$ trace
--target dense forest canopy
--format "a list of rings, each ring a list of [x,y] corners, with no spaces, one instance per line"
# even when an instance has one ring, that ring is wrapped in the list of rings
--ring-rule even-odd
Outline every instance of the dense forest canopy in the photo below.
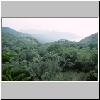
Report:
[[[98,33],[95,33],[90,36],[85,38],[78,42],[74,42],[67,40],[63,39],[53,42],[51,42],[43,44],[41,43],[37,40],[32,35],[19,32],[7,27],[2,27],[2,80],[5,81],[97,81],[98,77]]]

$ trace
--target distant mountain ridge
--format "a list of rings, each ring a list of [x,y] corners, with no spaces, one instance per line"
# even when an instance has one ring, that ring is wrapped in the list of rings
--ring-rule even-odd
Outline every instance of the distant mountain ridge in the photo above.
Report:
[[[21,30],[22,32],[31,34],[32,35],[36,38],[39,42],[46,43],[57,41],[61,39],[63,39],[73,41],[78,41],[81,39],[79,38],[81,37],[77,36],[78,35],[70,32],[61,32],[46,30],[36,30],[32,29],[34,30],[30,29],[28,30]]]
[[[70,32],[70,34],[67,34],[66,32],[66,34],[62,32],[56,32],[42,31],[34,31],[33,33],[29,32],[31,33],[25,32],[19,32],[11,28],[7,27],[2,27],[2,32],[5,33],[9,33],[19,36],[19,35],[22,36],[28,36],[32,37],[36,39],[41,43],[47,43],[61,40],[69,40],[67,39],[72,37]]]
[[[31,34],[20,32],[17,31],[11,28],[7,27],[2,27],[1,31],[3,32],[1,33],[9,33],[13,34],[17,36],[27,36],[25,37],[29,36],[27,37],[32,37],[42,43],[43,42],[44,43],[48,42],[61,41],[67,41],[72,42],[67,39],[66,40],[66,36],[65,38],[61,38],[61,37],[60,33],[59,36],[56,37],[57,33],[56,33],[53,35],[51,37],[50,33],[49,36],[46,36],[46,33],[42,34]],[[98,33],[99,32],[95,33],[79,41],[78,43],[87,45],[92,44],[97,45],[98,43]],[[61,36],[64,37],[64,36],[65,35]],[[71,41],[73,42],[75,41]],[[49,38],[46,38],[47,37]]]

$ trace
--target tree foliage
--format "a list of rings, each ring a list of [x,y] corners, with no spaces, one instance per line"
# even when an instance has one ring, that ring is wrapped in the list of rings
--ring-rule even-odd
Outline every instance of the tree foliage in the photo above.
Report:
[[[72,42],[66,41],[68,40],[60,41],[60,40],[55,42],[43,44],[39,43],[37,40],[32,37],[28,35],[20,35],[21,33],[17,35],[16,35],[13,33],[6,33],[2,32],[2,80],[5,81],[74,81],[87,81],[85,80],[92,81],[96,81],[98,77],[98,67],[97,69],[98,63],[98,50],[96,46],[92,45],[92,40],[90,41],[86,38],[88,40],[85,40],[91,42],[88,46],[82,42],[78,43]],[[93,40],[94,42],[94,37]]]

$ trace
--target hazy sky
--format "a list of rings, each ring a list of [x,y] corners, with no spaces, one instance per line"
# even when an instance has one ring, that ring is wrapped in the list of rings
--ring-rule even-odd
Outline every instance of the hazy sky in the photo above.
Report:
[[[14,29],[19,31],[24,30],[42,30],[49,31],[64,32],[69,32],[77,36],[78,37],[82,38],[83,37],[89,36],[89,35],[94,33],[97,32],[98,32],[98,18],[3,18],[2,21],[2,26],[5,27],[10,27]]]

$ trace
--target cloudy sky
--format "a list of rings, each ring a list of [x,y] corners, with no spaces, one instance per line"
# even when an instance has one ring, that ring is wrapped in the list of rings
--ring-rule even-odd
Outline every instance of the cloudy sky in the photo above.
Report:
[[[76,35],[79,39],[80,37],[80,39],[90,35],[96,32],[98,32],[98,18],[3,18],[2,21],[2,26],[5,27],[10,27],[16,30],[21,31],[29,30],[50,31],[62,32],[73,33],[70,35]]]

